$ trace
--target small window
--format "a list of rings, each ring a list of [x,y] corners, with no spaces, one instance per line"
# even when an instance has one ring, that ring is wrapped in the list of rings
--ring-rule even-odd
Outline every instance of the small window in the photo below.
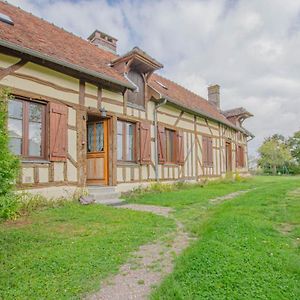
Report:
[[[8,110],[8,125],[9,147],[13,154],[27,158],[44,158],[45,154],[44,152],[45,144],[45,105],[38,103],[16,99],[9,101]]]
[[[175,131],[168,129],[165,130],[166,136],[166,162],[169,163],[176,163],[175,150]]]
[[[136,105],[140,107],[144,107],[145,105],[145,85],[143,77],[141,74],[135,71],[131,70],[128,74],[128,78],[137,86],[137,90],[135,91],[131,91],[129,90],[127,91],[128,95],[128,102],[132,104]]]
[[[117,157],[118,161],[126,161],[131,162],[136,160],[135,153],[135,128],[136,128],[134,123],[123,121],[118,121],[117,124]]]

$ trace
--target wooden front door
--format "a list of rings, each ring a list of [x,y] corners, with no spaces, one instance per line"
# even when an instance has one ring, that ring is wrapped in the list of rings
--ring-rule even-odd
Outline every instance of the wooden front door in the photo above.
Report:
[[[100,121],[88,122],[87,127],[87,183],[90,184],[103,185],[107,185],[108,181],[108,149],[107,120],[102,120]]]
[[[230,142],[226,142],[226,172],[231,172],[232,170],[232,147]]]

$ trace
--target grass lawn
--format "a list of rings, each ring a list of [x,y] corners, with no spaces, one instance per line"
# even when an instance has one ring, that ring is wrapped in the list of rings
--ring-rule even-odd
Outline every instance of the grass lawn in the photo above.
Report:
[[[28,217],[19,219],[14,222],[0,223],[0,299],[77,299],[86,293],[99,288],[99,280],[117,271],[120,266],[138,246],[163,235],[174,228],[174,221],[151,214],[117,209],[96,205],[84,206],[74,203],[69,203],[62,207],[37,212]]]
[[[257,177],[247,182],[222,184],[218,183],[209,185],[203,188],[198,187],[173,193],[149,194],[142,195],[139,199],[133,201],[139,203],[164,204],[175,208],[175,216],[183,222],[188,230],[198,238],[176,261],[175,269],[152,294],[151,299],[290,299],[300,299],[300,177]],[[235,198],[216,205],[209,201],[212,197],[223,195],[236,190],[253,188],[257,188]]]

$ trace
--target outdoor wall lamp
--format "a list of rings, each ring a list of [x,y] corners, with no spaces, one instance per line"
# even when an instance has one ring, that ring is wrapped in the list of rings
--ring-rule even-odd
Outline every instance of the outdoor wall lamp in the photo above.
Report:
[[[103,118],[107,116],[107,112],[105,108],[103,107],[102,106],[99,110],[101,115],[102,118],[103,116]]]

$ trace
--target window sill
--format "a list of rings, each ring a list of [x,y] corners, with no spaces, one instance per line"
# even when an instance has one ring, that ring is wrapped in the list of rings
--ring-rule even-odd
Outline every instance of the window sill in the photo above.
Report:
[[[127,103],[127,107],[128,107],[144,111],[146,111],[145,107],[143,106],[138,105],[128,102]]]
[[[139,166],[139,163],[135,162],[129,162],[121,161],[117,161],[117,166]]]
[[[21,163],[24,164],[50,164],[50,161],[44,160],[21,160]]]

